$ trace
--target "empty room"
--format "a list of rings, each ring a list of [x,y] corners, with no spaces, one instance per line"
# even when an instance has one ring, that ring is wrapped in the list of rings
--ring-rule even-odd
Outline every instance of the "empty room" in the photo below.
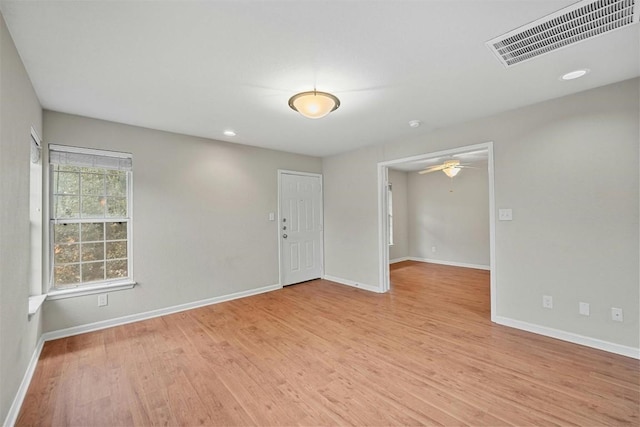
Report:
[[[481,426],[562,425],[640,425],[640,5],[637,0],[481,0],[137,1],[0,0],[0,422],[5,426],[119,426],[466,425]]]

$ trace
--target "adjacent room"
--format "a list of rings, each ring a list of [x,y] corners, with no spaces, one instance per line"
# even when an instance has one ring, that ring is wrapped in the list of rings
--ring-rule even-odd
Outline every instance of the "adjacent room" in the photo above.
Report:
[[[636,425],[640,424],[640,6],[636,0],[325,1],[44,1],[0,0],[0,419],[4,426],[253,425]]]

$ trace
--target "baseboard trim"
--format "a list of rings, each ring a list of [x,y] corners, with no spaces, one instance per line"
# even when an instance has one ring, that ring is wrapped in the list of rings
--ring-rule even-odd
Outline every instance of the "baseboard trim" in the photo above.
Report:
[[[6,417],[3,426],[8,427],[13,426],[16,424],[19,413],[33,376],[45,341],[43,337],[41,336],[37,343],[24,375],[21,383]]]
[[[337,277],[328,275],[325,275],[323,278],[326,280],[353,287],[377,293],[381,293],[379,288],[371,285],[365,284],[347,279]]]
[[[473,264],[450,261],[437,260],[433,259],[414,257],[408,257],[407,260],[437,264],[452,266],[468,268],[486,270],[490,270],[490,266],[488,265]]]
[[[500,316],[496,316],[494,320],[498,324],[550,337],[601,350],[620,355],[636,359],[640,359],[640,348],[636,348],[622,345],[573,333],[530,323]]]
[[[153,318],[197,308],[260,294],[280,289],[283,287],[279,284],[275,284],[245,291],[238,292],[230,294],[164,308],[102,321],[49,332],[43,334],[44,341],[48,341],[80,334],[104,329]]]
[[[393,264],[396,263],[410,260],[410,257],[399,257],[401,258],[397,258],[389,260],[389,264]]]

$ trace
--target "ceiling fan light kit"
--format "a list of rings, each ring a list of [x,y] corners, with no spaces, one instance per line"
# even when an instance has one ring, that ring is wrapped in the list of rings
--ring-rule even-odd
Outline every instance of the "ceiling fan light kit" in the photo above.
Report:
[[[433,166],[426,169],[418,172],[420,174],[425,174],[433,172],[440,171],[444,172],[448,177],[453,178],[459,173],[461,169],[469,166],[461,164],[459,160],[449,160],[439,165]]]
[[[461,168],[457,167],[453,166],[455,167],[450,167],[443,169],[443,171],[448,177],[452,178],[454,177],[460,172]]]
[[[339,99],[335,96],[329,93],[316,91],[315,88],[313,91],[301,92],[291,97],[288,102],[289,106],[295,111],[308,118],[315,119],[321,118],[336,110],[340,105]]]

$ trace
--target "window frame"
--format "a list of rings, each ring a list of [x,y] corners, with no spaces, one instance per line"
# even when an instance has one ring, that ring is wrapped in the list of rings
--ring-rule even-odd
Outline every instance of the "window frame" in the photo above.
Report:
[[[117,217],[113,218],[104,217],[98,218],[68,218],[62,219],[54,217],[54,205],[55,195],[53,190],[54,176],[54,165],[59,163],[51,163],[51,151],[56,152],[94,156],[119,162],[123,161],[132,163],[132,154],[128,153],[69,146],[49,144],[47,152],[49,159],[46,163],[48,168],[47,196],[48,208],[47,229],[48,241],[46,247],[47,253],[46,257],[49,266],[47,277],[47,300],[59,299],[132,288],[136,285],[134,278],[133,243],[133,167],[129,165],[128,169],[109,167],[98,165],[88,166],[90,165],[68,164],[71,166],[99,168],[105,170],[119,169],[126,171],[126,191],[127,213],[126,218]],[[100,222],[106,224],[110,222],[127,222],[127,267],[128,277],[102,280],[57,288],[54,283],[54,225],[66,222],[75,224]],[[106,226],[104,230],[103,240],[106,244]],[[80,269],[83,261],[79,260]],[[83,195],[79,195],[80,200]]]

